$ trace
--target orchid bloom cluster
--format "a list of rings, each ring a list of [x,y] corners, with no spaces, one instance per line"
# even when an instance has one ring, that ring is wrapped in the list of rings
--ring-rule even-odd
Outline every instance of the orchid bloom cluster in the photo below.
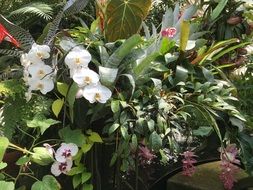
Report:
[[[234,184],[235,181],[236,183],[235,174],[238,172],[239,168],[238,166],[234,165],[235,164],[240,164],[240,160],[236,159],[236,157],[238,154],[238,150],[235,144],[231,144],[227,146],[226,149],[222,149],[220,150],[221,154],[220,156],[221,160],[221,170],[220,179],[222,180],[225,189],[230,190],[233,188]]]
[[[53,73],[53,68],[48,65],[45,64],[44,60],[49,58],[50,56],[50,50],[49,46],[45,45],[39,45],[35,43],[32,46],[31,50],[27,53],[22,55],[20,60],[22,65],[24,68],[24,80],[29,87],[28,91],[26,95],[27,96],[27,100],[30,100],[31,96],[31,92],[39,90],[42,94],[45,94],[54,89]]]
[[[182,154],[184,158],[182,159],[183,167],[183,175],[190,176],[191,176],[195,173],[196,169],[194,165],[192,164],[195,164],[197,162],[195,158],[193,157],[198,157],[194,154],[195,153],[191,151],[187,151]]]
[[[72,143],[65,144],[67,143],[62,143],[60,147],[56,150],[56,153],[54,150],[50,145],[46,144],[44,145],[47,149],[50,154],[55,156],[55,162],[52,164],[51,169],[51,173],[56,176],[59,176],[61,173],[65,174],[71,170],[73,164],[73,160],[72,159],[78,152],[78,148],[76,144]]]
[[[111,97],[112,93],[107,87],[102,85],[99,81],[100,81],[100,76],[94,71],[88,68],[88,65],[92,58],[90,53],[85,49],[83,47],[77,46],[76,46],[69,52],[65,58],[65,62],[68,67],[70,71],[70,77],[73,78],[74,82],[78,84],[79,88],[79,90],[77,93],[76,97],[79,98],[83,97],[86,99],[91,103],[97,102],[104,103]]]

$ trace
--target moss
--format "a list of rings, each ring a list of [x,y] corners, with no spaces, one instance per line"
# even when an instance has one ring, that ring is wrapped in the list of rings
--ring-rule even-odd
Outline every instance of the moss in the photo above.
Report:
[[[220,165],[220,161],[216,161],[218,162],[212,162],[204,164],[197,166],[196,173],[191,177],[186,176],[182,175],[182,172],[179,173],[168,179],[167,184],[167,190],[211,190],[209,189],[216,190],[224,190],[223,185],[219,178],[220,172],[221,172]],[[240,169],[237,176],[236,177],[237,180],[244,178],[248,176],[244,170]]]

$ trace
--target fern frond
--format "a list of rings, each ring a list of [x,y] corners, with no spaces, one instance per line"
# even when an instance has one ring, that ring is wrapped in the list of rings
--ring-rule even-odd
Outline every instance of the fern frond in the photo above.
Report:
[[[23,16],[29,14],[33,15],[46,20],[50,20],[52,18],[53,10],[51,6],[47,4],[39,2],[33,2],[35,3],[30,3],[10,13],[10,17],[13,16]]]
[[[18,26],[14,24],[7,20],[4,16],[0,14],[0,22],[8,31],[20,44],[22,49],[29,51],[31,47],[34,42],[35,42],[33,38],[29,32]]]
[[[16,94],[20,94],[20,93],[24,92],[24,87],[20,81],[16,80],[8,80],[0,82],[0,96],[10,97],[14,98]]]

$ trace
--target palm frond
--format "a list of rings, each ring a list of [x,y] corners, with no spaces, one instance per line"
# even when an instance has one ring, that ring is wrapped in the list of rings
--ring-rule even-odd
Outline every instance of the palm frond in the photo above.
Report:
[[[27,4],[20,8],[11,12],[9,16],[11,17],[16,16],[33,15],[46,20],[50,20],[51,19],[53,14],[53,10],[51,6],[47,4],[39,2],[35,2]]]

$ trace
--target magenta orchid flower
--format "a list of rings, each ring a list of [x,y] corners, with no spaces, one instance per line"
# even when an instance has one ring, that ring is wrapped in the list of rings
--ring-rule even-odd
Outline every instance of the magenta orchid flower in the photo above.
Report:
[[[239,171],[239,167],[233,164],[240,164],[240,160],[236,159],[236,155],[237,156],[239,151],[238,150],[235,144],[230,144],[224,149],[221,148],[220,150],[221,154],[220,159],[221,157],[221,171],[220,178],[224,185],[224,187],[226,190],[230,190],[233,188],[234,184],[235,181],[236,183],[235,174]]]
[[[194,157],[198,157],[194,154],[195,153],[191,151],[187,151],[182,154],[184,158],[182,159],[183,167],[183,175],[190,176],[191,176],[195,173],[196,169],[194,165],[197,161]]]

